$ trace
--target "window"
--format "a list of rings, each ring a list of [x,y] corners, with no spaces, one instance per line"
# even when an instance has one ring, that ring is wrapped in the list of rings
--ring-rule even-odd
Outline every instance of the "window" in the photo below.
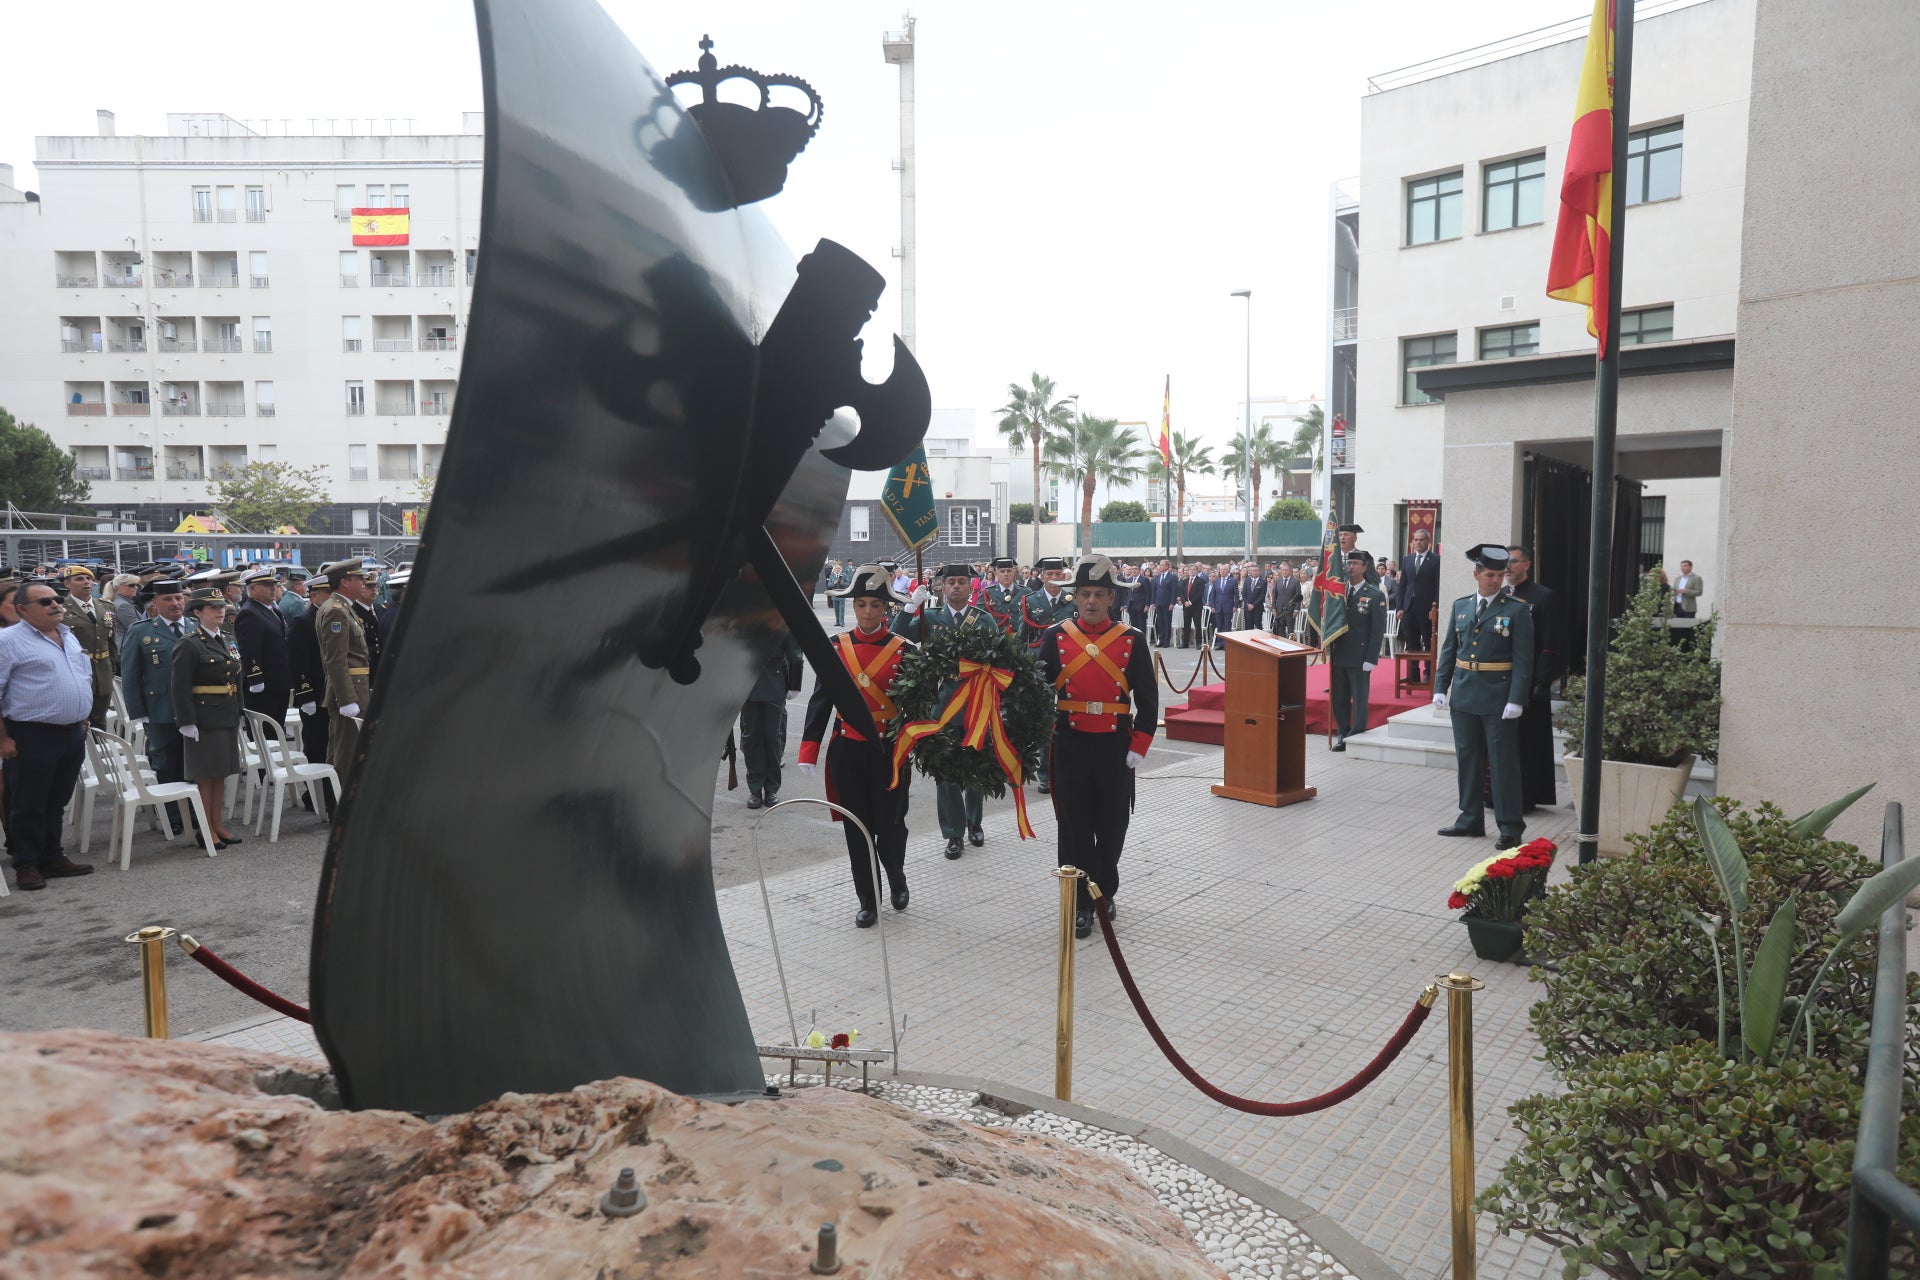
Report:
[[[473,285],[477,259],[477,250],[469,248],[466,252],[466,282]]]
[[[1489,360],[1538,354],[1539,332],[1538,321],[1514,326],[1484,329],[1479,332],[1479,360]]]
[[[342,324],[343,351],[351,353],[362,350],[361,316],[343,316]]]
[[[1681,165],[1683,134],[1682,121],[1630,133],[1628,141],[1626,205],[1676,198],[1681,194]]]
[[[213,195],[211,186],[196,186],[192,188],[193,211],[193,221],[197,223],[208,223],[213,221]]]
[[[267,194],[265,186],[247,186],[245,190],[246,221],[251,222],[262,222],[266,220],[267,210]]]
[[[1639,566],[1642,573],[1648,572],[1660,564],[1664,555],[1665,505],[1666,499],[1664,495],[1646,495],[1641,498],[1641,514],[1639,536]]]
[[[234,223],[237,219],[237,209],[235,188],[231,186],[218,186],[216,190],[217,220],[222,223]]]
[[[856,542],[865,542],[870,540],[870,510],[866,505],[849,507],[850,531],[850,540]]]
[[[962,547],[975,547],[984,545],[984,532],[980,509],[972,507],[954,507],[949,510],[949,523],[948,540],[951,545]]]
[[[349,444],[348,449],[349,480],[364,480],[368,478],[368,446],[364,444]],[[364,532],[360,525],[364,512],[356,512],[355,532]]]
[[[352,532],[357,535],[369,535],[371,530],[371,512],[365,508],[355,508],[352,512]],[[364,461],[364,446],[355,446],[362,450]],[[355,478],[365,478],[364,473]]]
[[[267,353],[272,351],[271,317],[257,317],[253,317],[253,348],[256,353]]]
[[[346,391],[347,413],[351,416],[365,415],[366,406],[364,382],[355,380],[346,382]]]
[[[367,184],[367,207],[374,208],[381,208],[386,207],[386,188],[384,184]]]
[[[1542,223],[1544,215],[1544,153],[1484,165],[1483,231],[1495,231]]]
[[[339,266],[340,282],[342,287],[357,287],[358,277],[358,251],[339,251]]]
[[[1621,319],[1620,342],[1621,346],[1666,342],[1673,340],[1674,307],[1669,305],[1622,312]]]
[[[408,184],[396,184],[392,186],[387,208],[408,208],[410,200]]]
[[[268,286],[269,280],[268,255],[265,251],[251,251],[249,255],[250,267],[250,286],[254,288],[264,288]]]
[[[277,444],[261,444],[256,446],[257,459],[262,465],[277,462]]]
[[[1403,339],[1403,405],[1431,404],[1434,400],[1419,389],[1415,376],[1417,369],[1454,363],[1457,357],[1457,335],[1449,333],[1430,336]]]
[[[1457,170],[1451,173],[1408,182],[1407,191],[1407,244],[1416,245],[1457,238],[1461,235],[1461,215],[1463,195],[1462,172]]]
[[[356,206],[356,187],[351,184],[336,185],[335,220],[350,220],[352,208]]]
[[[257,381],[255,400],[258,416],[265,417],[275,417],[275,390],[273,381]]]

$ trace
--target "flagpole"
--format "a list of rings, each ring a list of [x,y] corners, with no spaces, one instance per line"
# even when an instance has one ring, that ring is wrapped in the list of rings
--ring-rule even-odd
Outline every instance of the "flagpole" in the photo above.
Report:
[[[1580,864],[1597,860],[1603,757],[1607,650],[1610,626],[1613,519],[1615,507],[1617,410],[1621,350],[1620,343],[1631,82],[1634,0],[1616,0],[1613,77],[1610,240],[1603,352],[1597,361],[1586,654],[1585,714],[1581,752],[1583,764],[1577,841]]]

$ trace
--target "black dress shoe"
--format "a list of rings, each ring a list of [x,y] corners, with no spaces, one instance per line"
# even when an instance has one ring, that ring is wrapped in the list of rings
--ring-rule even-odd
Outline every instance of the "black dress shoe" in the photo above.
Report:
[[[904,911],[910,903],[910,895],[908,887],[903,884],[894,887],[891,892],[891,903],[895,911]]]
[[[1046,780],[1041,780],[1038,785],[1038,790],[1039,794],[1044,795],[1050,794],[1050,783]]]
[[[763,800],[764,805],[770,808],[778,803],[778,795],[777,791],[768,790],[764,795]]]
[[[1078,939],[1084,939],[1090,936],[1093,929],[1093,912],[1089,909],[1078,909],[1075,915],[1074,935]]]
[[[947,842],[945,850],[945,857],[950,860],[957,860],[962,856],[963,850],[962,841],[958,838],[950,838]]]
[[[46,886],[46,877],[37,867],[20,868],[16,874],[16,887],[23,891],[43,890]]]
[[[751,810],[757,809],[761,808],[763,803],[762,798],[758,793],[750,793],[746,803],[746,807]]]
[[[91,875],[95,868],[90,864],[75,863],[63,855],[50,861],[39,864],[37,869],[44,877],[55,878],[73,877]]]
[[[872,928],[877,922],[877,912],[872,908],[863,906],[857,913],[855,919],[856,928]]]
[[[982,847],[984,844],[984,833],[982,828],[978,827],[973,827],[969,829],[968,836],[969,843],[975,847]]]
[[[1487,834],[1484,829],[1475,829],[1450,826],[1438,830],[1437,835],[1448,837],[1483,837]]]
[[[1331,744],[1329,749],[1334,752],[1344,752],[1346,749],[1346,741],[1344,737],[1339,737]]]
[[[224,839],[222,843],[222,847],[238,845],[244,842],[242,838],[237,836],[229,836]]]

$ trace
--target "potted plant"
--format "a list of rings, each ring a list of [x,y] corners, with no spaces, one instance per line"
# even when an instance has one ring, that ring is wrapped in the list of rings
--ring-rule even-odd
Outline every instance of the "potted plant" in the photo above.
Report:
[[[1481,861],[1456,883],[1447,907],[1464,912],[1459,921],[1466,925],[1475,954],[1484,960],[1506,961],[1520,951],[1527,905],[1544,892],[1546,878],[1557,848],[1551,841],[1541,838]]]
[[[1650,831],[1682,797],[1696,759],[1716,760],[1719,731],[1720,677],[1718,661],[1712,655],[1715,621],[1711,616],[1694,627],[1690,644],[1676,643],[1669,633],[1673,602],[1658,573],[1648,573],[1624,613],[1607,653],[1605,711],[1602,727],[1602,773],[1598,853],[1614,857],[1628,852],[1626,836]],[[1582,792],[1584,765],[1585,679],[1568,681],[1567,700],[1556,724],[1568,736],[1564,760],[1569,786],[1577,798]]]

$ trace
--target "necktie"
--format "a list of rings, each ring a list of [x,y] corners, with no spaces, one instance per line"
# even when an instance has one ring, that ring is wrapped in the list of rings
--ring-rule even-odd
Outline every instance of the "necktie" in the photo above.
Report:
[[[1476,620],[1484,613],[1487,603],[1486,597],[1477,597]]]

